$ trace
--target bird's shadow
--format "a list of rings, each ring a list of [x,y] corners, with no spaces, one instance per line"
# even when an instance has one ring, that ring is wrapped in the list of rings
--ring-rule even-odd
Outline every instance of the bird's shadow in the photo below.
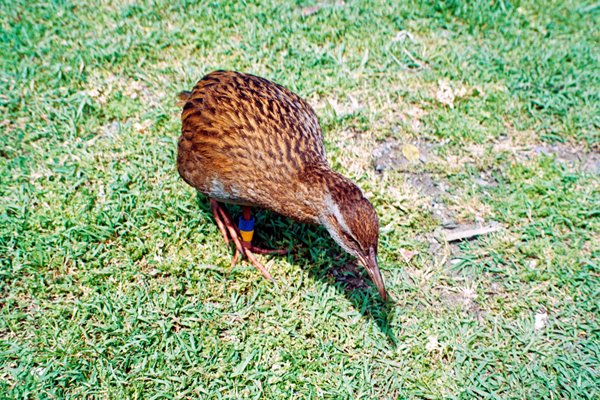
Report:
[[[360,266],[336,244],[323,227],[300,223],[266,210],[254,210],[256,222],[253,243],[259,247],[270,248],[292,248],[287,257],[290,262],[307,271],[312,279],[321,281],[328,285],[333,285],[337,292],[345,296],[364,317],[373,320],[392,346],[396,347],[397,341],[389,322],[392,318],[395,305],[393,299],[388,295],[388,300],[384,301],[362,267]],[[212,217],[211,209],[207,199],[203,196],[199,195],[197,199],[200,207]],[[227,209],[234,218],[240,213],[240,207],[227,205]],[[274,255],[266,257],[286,257]],[[275,282],[278,277],[274,276]]]

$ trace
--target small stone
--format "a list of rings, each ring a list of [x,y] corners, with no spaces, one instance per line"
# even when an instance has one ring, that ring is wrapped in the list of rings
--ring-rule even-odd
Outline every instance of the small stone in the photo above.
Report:
[[[428,341],[426,345],[426,350],[430,352],[440,349],[440,344],[437,337],[435,336],[429,336],[428,339]]]
[[[410,262],[412,258],[416,255],[416,252],[403,248],[400,249],[400,254],[406,263]]]
[[[535,322],[534,326],[535,330],[539,330],[543,329],[546,325],[548,321],[548,316],[546,312],[544,311],[539,311],[535,316]]]

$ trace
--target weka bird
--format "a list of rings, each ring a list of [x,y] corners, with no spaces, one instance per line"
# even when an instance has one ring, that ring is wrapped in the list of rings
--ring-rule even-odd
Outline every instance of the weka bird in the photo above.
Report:
[[[335,241],[365,267],[383,299],[387,297],[377,260],[379,222],[374,208],[355,184],[329,167],[325,154],[321,129],[313,109],[297,95],[277,84],[253,75],[228,71],[215,71],[202,78],[190,92],[183,91],[179,96],[185,103],[182,113],[182,134],[179,139],[177,164],[180,175],[186,182],[209,198],[215,220],[227,244],[230,237],[237,248],[231,265],[236,264],[239,254],[245,255],[268,280],[272,277],[253,253],[286,252],[260,249],[251,244],[253,228],[251,207],[265,208],[301,222],[324,225]],[[243,211],[237,227],[221,203],[241,204]]]

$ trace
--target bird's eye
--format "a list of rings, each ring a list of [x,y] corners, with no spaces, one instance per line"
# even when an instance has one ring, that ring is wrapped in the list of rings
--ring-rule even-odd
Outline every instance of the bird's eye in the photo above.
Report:
[[[353,236],[342,230],[342,234],[344,238],[347,243],[351,244],[352,247],[357,250],[362,250],[362,248],[360,244]]]
[[[340,224],[336,218],[332,214],[328,219],[328,225],[333,237],[337,237],[341,242],[340,245],[348,251],[348,249],[352,250],[356,252],[362,251],[362,247],[352,234],[348,231],[344,225]],[[335,232],[335,235],[332,233]]]

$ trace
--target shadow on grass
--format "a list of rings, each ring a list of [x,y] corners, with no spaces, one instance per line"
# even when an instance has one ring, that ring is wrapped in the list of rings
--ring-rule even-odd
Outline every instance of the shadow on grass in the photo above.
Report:
[[[389,323],[393,316],[395,304],[393,299],[388,295],[388,301],[382,300],[375,286],[371,281],[363,267],[359,265],[336,244],[323,227],[300,223],[266,210],[255,209],[256,227],[254,239],[254,244],[260,247],[269,248],[280,248],[291,247],[291,251],[287,256],[293,264],[307,271],[312,279],[318,280],[335,287],[338,293],[343,294],[364,317],[373,320],[392,346],[396,348],[397,340]],[[207,198],[202,195],[197,195],[197,203],[203,211],[212,217],[212,212]],[[240,213],[240,207],[227,205],[227,209],[235,221]],[[274,255],[269,257],[287,257]]]

